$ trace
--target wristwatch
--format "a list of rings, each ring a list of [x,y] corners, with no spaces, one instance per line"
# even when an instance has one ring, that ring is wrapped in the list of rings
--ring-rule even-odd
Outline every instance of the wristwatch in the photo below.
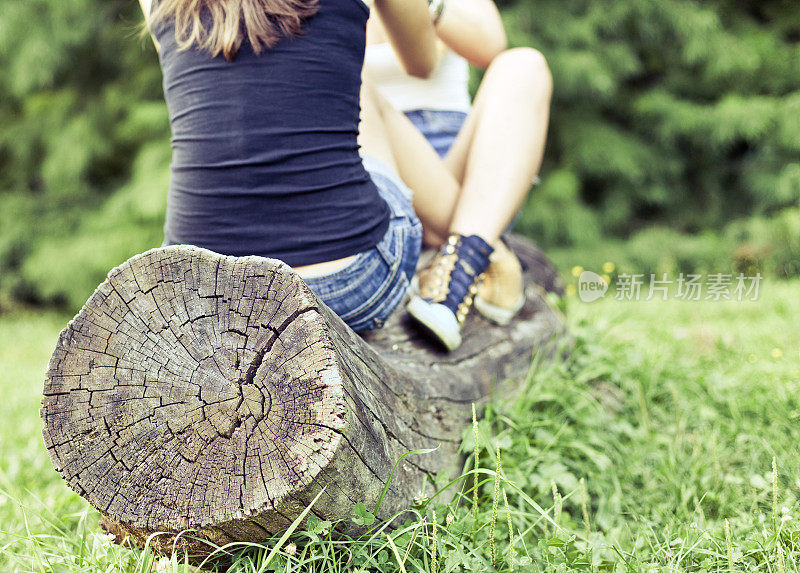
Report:
[[[445,0],[428,0],[428,5],[429,11],[433,24],[436,25],[441,17],[445,7]]]

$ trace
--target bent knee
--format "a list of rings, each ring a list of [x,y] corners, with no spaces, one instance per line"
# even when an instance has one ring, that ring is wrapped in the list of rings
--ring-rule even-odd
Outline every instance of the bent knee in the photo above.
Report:
[[[530,47],[514,47],[506,50],[497,56],[495,60],[511,66],[541,73],[549,73],[549,68],[545,56],[539,51]]]
[[[552,91],[553,82],[552,75],[544,55],[536,49],[528,47],[519,47],[509,49],[497,56],[491,66],[498,68],[503,68],[513,73],[520,82],[528,82],[531,87],[545,92],[549,95]]]

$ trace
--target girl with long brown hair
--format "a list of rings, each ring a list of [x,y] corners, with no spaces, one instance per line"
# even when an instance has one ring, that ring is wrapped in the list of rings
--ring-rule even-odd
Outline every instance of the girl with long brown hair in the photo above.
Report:
[[[357,331],[379,327],[404,298],[414,273],[423,235],[428,244],[440,245],[447,264],[436,279],[435,296],[419,297],[417,319],[450,349],[460,344],[460,325],[469,309],[480,276],[488,266],[492,247],[523,199],[494,193],[489,189],[468,193],[408,120],[384,101],[367,83],[360,83],[369,8],[362,0],[153,0],[140,0],[158,50],[172,130],[173,159],[165,229],[165,244],[192,244],[229,255],[258,255],[280,259],[294,268],[325,303]],[[430,73],[437,59],[435,35],[427,0],[374,0],[373,4],[406,71],[421,78]],[[476,217],[457,216],[459,204],[469,205]]]

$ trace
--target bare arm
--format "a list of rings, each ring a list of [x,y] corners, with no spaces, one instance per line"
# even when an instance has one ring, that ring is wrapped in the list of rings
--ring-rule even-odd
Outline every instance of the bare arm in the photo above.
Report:
[[[477,67],[486,68],[497,55],[506,49],[507,41],[501,18],[497,8],[492,0],[445,0],[444,10],[436,26],[438,37],[451,49]]]
[[[387,35],[405,71],[412,76],[423,78],[428,77],[436,67],[438,56],[436,44],[436,33],[431,22],[426,0],[374,0],[374,7],[381,19]]]

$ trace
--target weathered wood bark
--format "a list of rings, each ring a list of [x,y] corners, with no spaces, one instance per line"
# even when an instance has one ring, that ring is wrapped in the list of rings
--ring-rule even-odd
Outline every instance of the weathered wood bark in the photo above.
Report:
[[[256,257],[232,258],[189,246],[150,250],[115,268],[61,335],[49,366],[43,400],[44,439],[55,467],[71,487],[102,513],[104,526],[118,535],[128,535],[141,545],[151,532],[194,529],[196,534],[219,544],[235,540],[259,540],[285,528],[324,487],[312,512],[326,519],[347,518],[358,501],[374,504],[401,454],[415,449],[441,447],[433,453],[405,458],[392,480],[378,517],[388,518],[429,487],[431,475],[454,469],[457,448],[473,402],[485,399],[496,381],[525,376],[534,350],[561,330],[561,321],[542,299],[532,277],[551,289],[558,289],[558,278],[534,246],[516,239],[512,242],[526,268],[528,303],[510,327],[495,327],[475,316],[467,320],[463,346],[449,355],[433,348],[400,311],[385,328],[360,338],[341,322],[283,262]],[[156,539],[155,546],[169,547],[174,537],[167,535]]]

